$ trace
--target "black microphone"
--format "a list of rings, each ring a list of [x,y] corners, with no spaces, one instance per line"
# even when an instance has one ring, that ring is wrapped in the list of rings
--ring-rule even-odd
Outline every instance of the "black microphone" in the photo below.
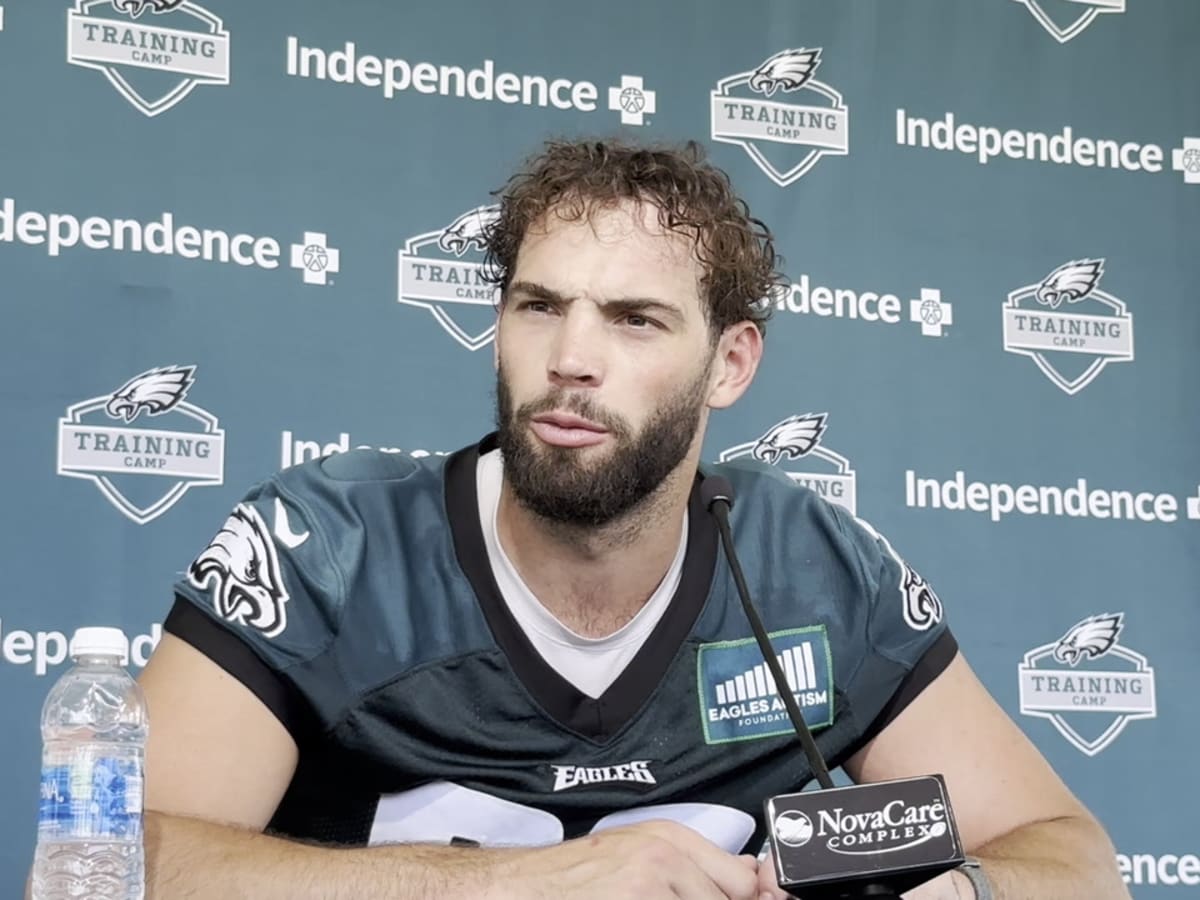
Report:
[[[899,900],[900,894],[962,864],[965,858],[942,775],[934,775],[836,788],[799,707],[782,667],[751,599],[733,541],[728,516],[735,496],[731,483],[722,476],[706,476],[700,484],[700,498],[717,523],[723,547],[746,616],[820,789],[771,797],[763,804],[778,886],[790,893],[802,892],[805,900]]]

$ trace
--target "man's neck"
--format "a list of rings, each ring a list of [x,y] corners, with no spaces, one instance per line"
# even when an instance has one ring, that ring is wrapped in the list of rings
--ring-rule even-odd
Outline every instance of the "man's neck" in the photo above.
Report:
[[[635,616],[657,589],[677,553],[692,482],[686,461],[637,507],[619,519],[598,528],[573,527],[546,520],[523,507],[504,480],[497,515],[497,530],[501,546],[532,593],[564,625],[584,637],[604,637],[618,630]]]

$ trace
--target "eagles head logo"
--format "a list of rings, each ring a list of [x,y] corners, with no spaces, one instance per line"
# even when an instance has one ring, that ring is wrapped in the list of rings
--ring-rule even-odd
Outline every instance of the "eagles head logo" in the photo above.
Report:
[[[133,422],[144,410],[149,416],[159,415],[169,411],[181,402],[194,382],[195,366],[173,366],[153,369],[132,378],[113,393],[105,406],[106,413],[113,418],[123,418],[128,423]]]
[[[487,230],[499,219],[500,211],[499,205],[484,205],[471,210],[459,216],[443,230],[438,240],[438,247],[444,252],[460,257],[473,247],[481,252],[485,250],[484,241]]]
[[[1057,268],[1044,279],[1037,289],[1035,294],[1037,302],[1055,309],[1065,300],[1069,303],[1078,302],[1089,295],[1096,287],[1103,272],[1104,259],[1071,261]]]
[[[1053,657],[1056,661],[1073,667],[1085,659],[1095,659],[1103,656],[1110,651],[1117,642],[1117,638],[1123,627],[1123,613],[1092,616],[1073,626],[1056,644],[1053,651]]]
[[[901,587],[905,597],[905,617],[911,626],[919,630],[924,630],[941,621],[944,614],[942,603],[926,580],[905,562]]]
[[[819,414],[794,415],[780,422],[767,431],[756,443],[751,452],[753,458],[773,465],[785,457],[792,459],[802,457],[811,451],[818,443],[826,428],[827,413]]]
[[[808,49],[799,48],[784,50],[775,54],[760,64],[750,77],[748,84],[751,89],[770,98],[777,89],[787,93],[800,89],[810,80],[819,64],[821,48]]]
[[[112,0],[113,6],[117,11],[122,12],[136,20],[147,8],[155,14],[161,14],[175,9],[182,5],[187,0]]]
[[[188,582],[203,591],[211,587],[215,610],[222,618],[260,631],[267,637],[274,637],[286,628],[286,604],[290,598],[283,584],[276,552],[267,528],[259,513],[249,504],[239,503],[208,546],[187,569]]]

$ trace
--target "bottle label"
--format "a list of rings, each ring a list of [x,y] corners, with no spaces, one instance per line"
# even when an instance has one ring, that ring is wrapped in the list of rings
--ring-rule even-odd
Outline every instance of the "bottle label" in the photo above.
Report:
[[[142,832],[142,776],[137,759],[85,756],[69,765],[43,766],[39,815],[39,838],[67,839],[74,838],[119,839],[140,839]]]

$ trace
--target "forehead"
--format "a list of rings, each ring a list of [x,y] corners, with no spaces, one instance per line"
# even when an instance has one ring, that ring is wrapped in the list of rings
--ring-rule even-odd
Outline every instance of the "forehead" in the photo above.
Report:
[[[569,296],[611,297],[624,295],[653,296],[698,304],[703,269],[695,253],[695,241],[690,235],[664,229],[658,221],[659,209],[651,204],[625,200],[618,205],[590,207],[585,215],[566,218],[555,208],[531,224],[521,244],[512,279],[535,281]]]

